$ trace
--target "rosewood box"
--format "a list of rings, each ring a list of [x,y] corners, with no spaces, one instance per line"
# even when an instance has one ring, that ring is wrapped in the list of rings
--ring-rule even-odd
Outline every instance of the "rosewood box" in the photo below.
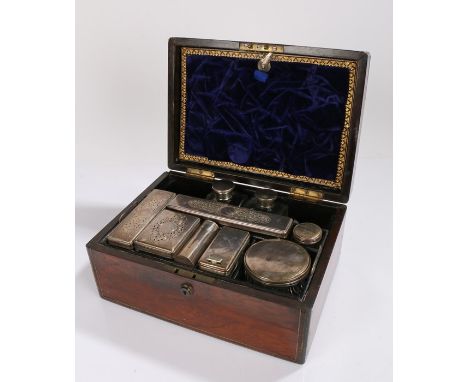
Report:
[[[103,298],[133,309],[218,338],[297,363],[304,363],[338,259],[346,207],[350,192],[369,56],[365,52],[256,43],[178,38],[170,38],[169,43],[168,145],[168,171],[162,174],[108,224],[86,245],[99,293]],[[222,274],[210,272],[210,267],[199,267],[195,260],[178,263],[176,253],[180,243],[163,256],[157,251],[146,251],[144,245],[136,246],[127,240],[124,246],[112,238],[117,227],[151,191],[157,189],[201,199],[214,200],[213,182],[220,180],[234,182],[233,197],[226,196],[231,190],[225,187],[222,203],[226,203],[231,218],[240,206],[243,212],[237,214],[241,219],[249,209],[259,216],[282,216],[293,222],[280,240],[294,241],[292,230],[294,225],[307,222],[314,223],[322,229],[320,241],[304,246],[309,256],[307,274],[300,282],[285,287],[261,284],[246,272],[242,253],[233,271]],[[249,245],[275,236],[256,228],[251,232],[247,226]],[[215,220],[221,230],[230,220]],[[268,193],[258,194],[261,189],[269,189]],[[197,216],[200,222],[206,221],[203,216]]]

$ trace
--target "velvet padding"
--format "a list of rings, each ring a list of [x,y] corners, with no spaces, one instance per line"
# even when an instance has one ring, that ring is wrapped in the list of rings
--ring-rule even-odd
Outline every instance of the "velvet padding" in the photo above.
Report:
[[[186,83],[187,95],[185,137],[185,153],[219,161],[231,162],[241,165],[279,171],[294,175],[330,180],[335,180],[342,133],[344,124],[346,99],[348,90],[349,70],[345,68],[302,63],[280,62],[273,61],[265,80],[260,81],[255,73],[257,66],[257,60],[197,55],[188,55],[186,65],[187,78]]]

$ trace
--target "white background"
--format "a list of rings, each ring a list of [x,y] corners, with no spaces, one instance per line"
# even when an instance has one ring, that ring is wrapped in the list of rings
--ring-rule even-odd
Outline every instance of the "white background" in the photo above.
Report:
[[[76,375],[78,381],[220,381],[331,381],[388,382],[392,377],[392,97],[392,10],[390,1],[359,0],[355,1],[238,1],[232,4],[213,1],[151,1],[79,0],[76,4],[76,321]],[[167,39],[172,36],[255,41],[370,51],[371,59],[354,183],[348,209],[341,258],[317,332],[305,365],[301,366],[202,335],[102,300],[98,295],[85,249],[86,242],[149,184],[167,168]]]
[[[76,342],[76,375],[82,380],[80,357],[87,349],[80,346],[84,332],[75,329],[75,270],[83,268],[83,263],[73,261],[72,244],[75,236],[74,107],[75,14],[73,0],[21,0],[13,2],[0,2],[0,165],[2,184],[0,188],[2,251],[0,274],[0,360],[0,381],[73,381]],[[464,75],[467,60],[466,39],[468,32],[464,3],[457,0],[438,2],[395,0],[394,65],[394,225],[393,352],[395,381],[467,381],[466,348],[468,333],[466,230],[468,207],[466,201],[466,144],[468,137],[466,126],[466,93],[468,77]],[[163,380],[154,376],[158,369],[167,376],[168,367],[177,376],[177,370],[187,370],[179,380],[197,380],[196,370],[183,369],[182,363],[158,362],[151,356],[146,358],[154,373],[134,373],[134,380]],[[308,371],[302,380],[330,380],[334,374],[353,354],[354,346],[361,347],[361,336],[356,342],[348,342],[351,349],[345,356],[334,353],[334,366],[326,369],[332,373],[324,376],[319,365]],[[238,369],[249,374],[260,368],[281,378],[279,361],[270,358],[271,364],[239,365]],[[98,366],[110,353],[103,350],[95,359],[95,375],[114,374],[114,368],[120,371],[119,358],[105,370]],[[83,219],[77,210],[77,249],[82,252]],[[77,305],[77,324],[87,315],[92,323],[97,310],[82,312]],[[361,375],[375,370],[367,359],[359,359]],[[310,367],[287,364],[292,372],[283,374],[286,379]],[[85,213],[93,227],[108,218]],[[328,340],[313,347],[325,346],[316,360],[324,359],[329,344]],[[148,341],[148,353],[156,352],[154,342]],[[78,281],[76,286],[77,296],[84,288]],[[385,99],[382,95],[373,101],[375,106]],[[351,373],[342,380],[352,380],[356,373]],[[329,12],[325,21],[334,20],[334,15]],[[167,351],[167,358],[173,359],[174,351]],[[246,351],[244,356],[249,359],[255,353]],[[110,348],[124,350],[108,341]],[[322,15],[312,12],[318,23]],[[77,175],[77,192],[82,188]],[[339,281],[338,273],[331,294]],[[334,304],[332,295],[327,305]],[[350,205],[357,203],[354,195]],[[219,366],[230,365],[227,360]],[[127,203],[123,199],[118,208]]]

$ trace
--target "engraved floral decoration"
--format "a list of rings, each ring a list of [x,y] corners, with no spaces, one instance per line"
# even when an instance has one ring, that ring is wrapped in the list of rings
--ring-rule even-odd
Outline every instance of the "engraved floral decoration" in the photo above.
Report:
[[[150,220],[152,216],[148,216],[136,215],[129,219],[121,226],[122,232],[126,233],[133,232],[140,227],[144,225]]]
[[[159,220],[151,227],[151,231],[149,239],[153,242],[159,242],[164,241],[171,240],[182,234],[184,232],[187,221],[187,217],[184,215],[171,215],[173,216],[166,217]]]
[[[255,224],[267,224],[271,222],[271,218],[267,215],[256,211],[243,208],[234,208],[221,203],[219,203],[203,200],[190,200],[186,203],[192,208],[200,210],[209,213],[226,216],[226,217],[243,220],[243,221]]]
[[[271,218],[268,216],[264,214],[257,212],[253,210],[243,209],[235,209],[231,211],[230,211],[228,215],[230,217],[243,220],[244,221],[257,224],[267,224],[271,222]]]
[[[143,212],[147,211],[151,211],[149,212],[157,211],[163,204],[167,203],[167,198],[162,198],[160,197],[149,200],[148,201],[148,197],[138,205],[131,212],[125,219],[119,229],[124,233],[130,233],[134,232],[148,223],[152,219],[154,215],[145,213]]]

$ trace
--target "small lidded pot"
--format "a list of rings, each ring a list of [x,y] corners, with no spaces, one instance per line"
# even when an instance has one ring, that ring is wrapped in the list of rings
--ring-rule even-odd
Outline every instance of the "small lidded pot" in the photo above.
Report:
[[[301,246],[291,241],[280,239],[266,239],[253,244],[247,251],[244,257],[244,264],[246,272],[254,281],[267,286],[278,287],[287,287],[296,285],[306,278],[310,271],[311,267],[311,259],[309,253]]]
[[[273,207],[277,198],[277,193],[274,191],[270,189],[258,189],[255,194],[257,202],[258,207],[265,210],[271,210]]]
[[[322,229],[317,224],[311,223],[299,223],[294,227],[293,232],[293,236],[296,241],[301,244],[308,245],[312,245],[317,243],[321,241],[322,235]]]
[[[226,202],[231,200],[233,195],[233,193],[235,186],[233,182],[232,181],[224,180],[215,180],[212,185],[212,189],[215,194],[218,201]]]

